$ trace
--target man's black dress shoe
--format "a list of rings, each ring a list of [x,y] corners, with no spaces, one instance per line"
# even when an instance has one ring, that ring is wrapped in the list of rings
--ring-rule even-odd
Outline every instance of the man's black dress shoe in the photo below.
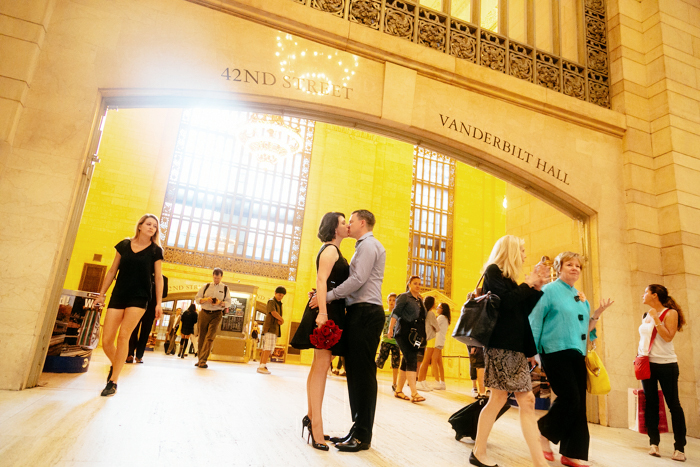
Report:
[[[348,434],[343,437],[330,437],[329,440],[333,443],[337,444],[338,443],[344,443],[352,439],[354,434],[354,430],[351,430]]]
[[[370,449],[371,445],[370,443],[365,443],[355,438],[351,438],[351,439],[345,442],[336,444],[335,447],[341,451],[346,452],[357,452],[362,450],[366,450]]]
[[[485,464],[478,460],[472,451],[470,454],[469,459],[469,463],[475,466],[480,467],[498,467],[498,465],[497,464],[491,465]]]

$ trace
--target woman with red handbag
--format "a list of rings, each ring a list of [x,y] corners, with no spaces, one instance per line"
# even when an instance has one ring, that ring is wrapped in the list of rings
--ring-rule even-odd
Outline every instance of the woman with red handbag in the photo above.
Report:
[[[654,284],[647,287],[643,296],[643,303],[651,307],[645,315],[639,328],[640,338],[638,356],[648,356],[649,373],[648,378],[641,380],[646,399],[645,415],[650,445],[649,455],[660,458],[659,444],[660,440],[659,427],[659,411],[658,384],[660,384],[665,400],[671,414],[674,437],[674,449],[673,460],[685,461],[684,447],[686,443],[686,427],[684,413],[680,404],[678,390],[679,368],[676,355],[672,341],[677,331],[681,331],[685,321],[681,308],[669,294],[665,286]]]

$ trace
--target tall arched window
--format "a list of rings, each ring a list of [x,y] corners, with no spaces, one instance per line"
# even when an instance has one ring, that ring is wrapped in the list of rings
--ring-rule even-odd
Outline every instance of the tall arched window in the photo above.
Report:
[[[454,198],[455,160],[429,150],[415,146],[414,151],[414,167],[412,197],[408,275],[421,275],[424,289],[437,289],[450,296],[451,290],[452,246],[452,233]]]
[[[184,110],[175,150],[161,219],[166,261],[174,263],[207,268],[220,267],[225,270],[246,273],[287,280],[295,280],[303,219],[313,137],[314,121],[288,117],[277,117],[301,136],[302,144],[298,151],[273,163],[257,159],[241,142],[241,128],[250,121],[250,113],[216,109],[190,109]]]

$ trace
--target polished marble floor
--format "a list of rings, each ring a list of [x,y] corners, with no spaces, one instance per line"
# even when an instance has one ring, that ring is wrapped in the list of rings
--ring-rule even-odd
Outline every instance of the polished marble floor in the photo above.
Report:
[[[108,398],[99,397],[108,369],[107,357],[97,351],[86,374],[43,374],[40,387],[18,392],[0,390],[0,466],[271,466],[465,466],[472,444],[466,440],[456,441],[447,417],[472,400],[466,393],[468,384],[448,381],[448,390],[426,393],[427,402],[417,405],[392,397],[389,379],[381,379],[372,449],[359,453],[322,452],[313,449],[300,437],[302,417],[305,413],[305,383],[308,367],[270,363],[271,376],[258,374],[254,363],[246,364],[211,362],[209,369],[196,369],[193,358],[168,357],[159,352],[147,353],[142,365],[127,365],[116,396]],[[593,466],[625,467],[682,465],[669,459],[672,452],[672,435],[662,434],[662,459],[647,456],[647,437],[629,430],[590,425],[592,436],[590,462]],[[496,424],[490,440],[490,455],[503,467],[531,466],[515,409],[507,412]],[[345,378],[330,375],[327,384],[324,412],[327,434],[344,434],[350,425]],[[686,465],[700,465],[700,440],[689,438]]]

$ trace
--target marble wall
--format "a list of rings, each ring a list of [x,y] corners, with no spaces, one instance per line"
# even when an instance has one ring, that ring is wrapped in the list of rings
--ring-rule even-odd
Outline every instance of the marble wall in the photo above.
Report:
[[[34,61],[5,52],[0,76],[19,82],[13,95],[2,94],[0,113],[0,209],[4,222],[0,239],[0,318],[3,329],[0,340],[6,356],[0,364],[0,388],[20,389],[33,384],[32,362],[55,304],[55,287],[62,286],[77,226],[69,221],[83,195],[79,191],[96,113],[103,100],[140,105],[153,100],[213,99],[237,105],[255,105],[314,115],[315,119],[366,128],[435,149],[500,177],[574,214],[589,217],[594,298],[614,296],[617,304],[600,323],[607,337],[604,356],[613,384],[603,418],[614,426],[625,426],[627,387],[636,387],[630,364],[636,345],[639,285],[650,280],[665,280],[688,311],[691,325],[678,346],[687,350],[682,356],[683,392],[692,434],[698,436],[697,398],[700,349],[693,348],[693,304],[698,304],[698,206],[697,180],[698,59],[697,6],[681,0],[610,1],[610,32],[613,62],[614,110],[607,110],[540,87],[285,0],[210,2],[211,7],[175,0],[63,1],[43,5],[44,15],[31,16],[22,0],[6,0],[0,7],[0,36],[25,40],[14,19],[43,26],[43,41],[38,40]],[[0,42],[3,52],[14,48]]]

